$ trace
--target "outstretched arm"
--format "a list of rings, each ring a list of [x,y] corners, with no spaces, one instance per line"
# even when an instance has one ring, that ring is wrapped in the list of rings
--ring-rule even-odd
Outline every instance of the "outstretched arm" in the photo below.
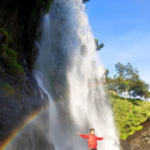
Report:
[[[75,133],[79,135],[83,138],[88,139],[88,135],[84,135],[78,132]]]
[[[103,140],[105,138],[103,137],[96,137],[96,140]]]
[[[76,133],[76,134],[81,135],[81,133],[77,132]]]

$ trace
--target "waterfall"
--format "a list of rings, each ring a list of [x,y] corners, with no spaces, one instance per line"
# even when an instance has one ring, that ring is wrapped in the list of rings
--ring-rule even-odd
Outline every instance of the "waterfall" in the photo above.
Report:
[[[104,69],[96,57],[96,49],[94,39],[89,25],[88,18],[85,12],[85,7],[81,0],[54,0],[53,4],[52,4],[50,13],[44,17],[42,25],[42,37],[40,43],[38,44],[39,50],[39,54],[36,63],[36,69],[35,76],[39,85],[41,93],[47,93],[49,100],[49,113],[50,117],[48,138],[54,145],[56,150],[80,150],[87,149],[87,141],[79,136],[75,133],[77,131],[84,134],[88,134],[90,128],[95,128],[95,135],[106,138],[102,141],[98,141],[98,150],[119,150],[118,138],[115,127],[112,113],[110,105],[108,101],[108,97],[103,87],[104,77],[103,78]]]

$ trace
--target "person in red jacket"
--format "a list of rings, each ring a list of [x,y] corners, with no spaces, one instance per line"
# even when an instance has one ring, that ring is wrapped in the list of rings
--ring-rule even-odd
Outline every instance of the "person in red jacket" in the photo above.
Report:
[[[90,129],[90,134],[84,135],[78,132],[75,132],[83,138],[88,139],[88,145],[89,149],[87,150],[97,150],[97,140],[102,140],[105,138],[103,137],[98,137],[94,135],[95,130],[94,129]]]

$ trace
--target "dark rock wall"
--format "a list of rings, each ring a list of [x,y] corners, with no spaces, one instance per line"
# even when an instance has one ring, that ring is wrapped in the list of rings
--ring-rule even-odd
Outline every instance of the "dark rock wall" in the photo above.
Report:
[[[47,136],[44,131],[45,131],[44,127],[46,126],[44,125],[46,120],[47,120],[47,117],[45,117],[45,114],[41,114],[43,115],[39,117],[37,121],[35,121],[25,128],[21,133],[17,139],[16,137],[16,140],[12,142],[10,146],[9,145],[10,150],[28,150],[26,149],[31,150],[55,150],[55,148],[53,144],[49,142]]]
[[[0,141],[4,141],[2,140],[7,137],[11,132],[14,129],[20,124],[21,124],[24,119],[28,116],[29,116],[35,111],[45,106],[48,102],[48,100],[41,99],[39,89],[35,80],[30,74],[26,73],[25,76],[16,78],[13,77],[8,75],[5,79],[5,81],[11,85],[15,90],[15,94],[11,95],[6,95],[5,93],[1,93],[0,96]]]
[[[21,124],[23,120],[34,112],[45,106],[48,102],[48,99],[41,99],[39,88],[37,82],[34,78],[32,74],[32,70],[36,57],[37,52],[35,48],[33,48],[36,34],[38,25],[39,25],[41,14],[41,10],[40,5],[37,5],[35,11],[34,8],[35,0],[0,0],[0,28],[7,30],[7,32],[11,34],[13,41],[10,48],[14,49],[17,53],[17,60],[20,65],[24,68],[25,74],[15,75],[10,74],[6,72],[3,76],[0,73],[0,144],[7,138],[16,127]],[[39,139],[44,140],[45,144],[44,145],[43,150],[49,149],[48,141],[47,141],[45,136],[43,130],[36,128],[36,131],[33,130],[32,133],[37,133],[33,137],[39,136],[43,137],[42,139],[37,137],[35,140],[35,144]],[[11,86],[11,88],[15,91],[8,95],[2,87],[6,83]],[[26,139],[22,136],[19,138],[24,140],[30,142],[34,139]],[[3,35],[0,33],[0,48],[2,43],[1,39]],[[0,57],[0,68],[3,64]],[[38,146],[34,150],[39,150]],[[7,68],[3,68],[4,70]],[[32,144],[29,145],[32,146]]]
[[[138,131],[132,135],[128,137],[125,141],[121,141],[121,144],[122,150],[150,150],[150,117],[146,122],[142,123],[143,129],[144,130]]]
[[[29,68],[30,69],[32,69],[35,60],[35,56],[33,53],[33,47],[35,39],[36,31],[38,30],[36,30],[39,23],[41,11],[40,5],[37,6],[36,11],[34,9],[34,4],[35,0],[31,1],[27,0],[1,0],[0,3],[0,27],[1,27],[7,30],[12,36],[14,42],[13,43],[12,48],[17,52],[18,56],[18,59],[22,64],[23,62],[24,57],[26,61]]]

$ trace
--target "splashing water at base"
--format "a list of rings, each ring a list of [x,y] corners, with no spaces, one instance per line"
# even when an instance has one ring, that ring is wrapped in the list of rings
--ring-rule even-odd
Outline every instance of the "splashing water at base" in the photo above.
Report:
[[[52,4],[50,13],[44,17],[42,28],[43,34],[39,47],[39,55],[36,64],[37,67],[35,75],[41,90],[48,95],[50,102],[50,107],[49,111],[50,115],[49,135],[49,139],[55,146],[55,150],[80,150],[87,149],[87,142],[79,137],[75,132],[78,131],[84,134],[88,134],[90,128],[94,128],[96,136],[105,136],[104,140],[98,142],[98,150],[119,150],[119,145],[118,138],[116,133],[112,114],[108,99],[102,84],[104,71],[103,66],[99,64],[95,64],[96,57],[95,54],[96,46],[95,48],[94,38],[91,31],[86,13],[84,12],[85,6],[83,5],[81,0],[54,0],[53,4]]]

